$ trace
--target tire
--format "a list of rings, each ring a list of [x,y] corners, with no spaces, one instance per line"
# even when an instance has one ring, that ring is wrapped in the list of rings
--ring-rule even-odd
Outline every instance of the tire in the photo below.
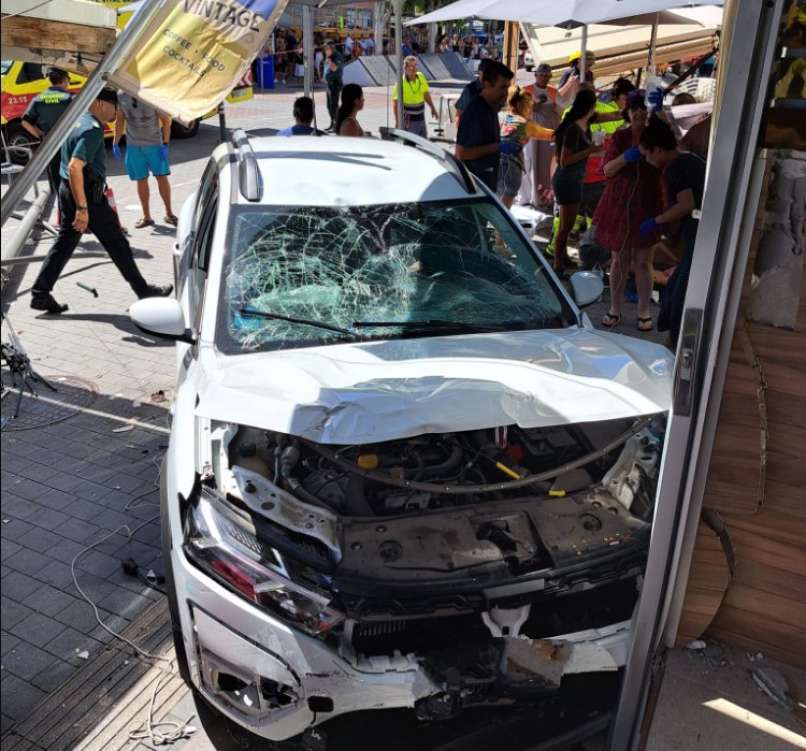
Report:
[[[173,121],[171,124],[171,132],[172,138],[181,139],[194,137],[198,132],[200,124],[200,119],[195,119],[188,128],[177,121]]]
[[[168,599],[177,667],[180,675],[187,685],[192,687],[189,668],[184,642],[171,560],[172,543],[169,524],[168,504],[167,493],[165,486],[166,477],[165,464],[164,458],[161,470],[160,504],[161,548],[166,590]]]
[[[35,148],[38,143],[22,126],[18,120],[7,124],[4,128],[4,136],[7,147],[17,146],[30,148]],[[28,158],[26,154],[16,149],[9,148],[7,153],[3,152],[3,160],[11,162],[18,165],[24,165],[28,163]]]

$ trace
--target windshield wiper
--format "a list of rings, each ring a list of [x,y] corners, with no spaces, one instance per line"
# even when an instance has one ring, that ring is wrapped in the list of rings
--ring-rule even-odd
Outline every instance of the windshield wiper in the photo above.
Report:
[[[356,321],[352,323],[353,328],[391,328],[395,327],[409,329],[448,329],[460,331],[477,332],[502,331],[502,326],[498,325],[482,324],[435,319],[425,320],[391,321]]]
[[[283,315],[249,308],[241,308],[239,313],[244,316],[251,316],[263,318],[280,320],[292,323],[315,327],[353,337],[357,334],[351,330],[315,320],[298,318]]]

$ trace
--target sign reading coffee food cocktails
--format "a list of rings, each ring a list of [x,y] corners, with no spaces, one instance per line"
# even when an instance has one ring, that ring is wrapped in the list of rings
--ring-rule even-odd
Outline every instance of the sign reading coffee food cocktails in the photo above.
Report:
[[[221,103],[249,70],[252,60],[264,46],[289,0],[174,0],[161,7],[144,26],[132,52],[108,78],[110,85],[115,86],[186,124],[207,114]],[[139,23],[136,14],[129,23]]]

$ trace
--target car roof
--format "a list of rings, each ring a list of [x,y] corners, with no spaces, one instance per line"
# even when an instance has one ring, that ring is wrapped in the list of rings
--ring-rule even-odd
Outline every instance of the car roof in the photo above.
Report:
[[[294,137],[274,137],[249,138],[249,142],[257,159],[263,182],[263,192],[260,203],[267,205],[300,206],[361,206],[383,204],[465,199],[470,195],[455,172],[448,169],[445,162],[426,151],[396,142],[371,138],[298,136]]]

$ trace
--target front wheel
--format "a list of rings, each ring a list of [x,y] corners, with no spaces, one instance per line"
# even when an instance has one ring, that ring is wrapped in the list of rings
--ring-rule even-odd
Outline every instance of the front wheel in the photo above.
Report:
[[[190,138],[196,135],[199,129],[200,124],[200,120],[196,119],[187,127],[174,120],[171,124],[171,130],[172,138],[182,139],[185,138]]]
[[[4,138],[5,144],[3,150],[3,161],[19,165],[25,165],[29,161],[32,149],[38,143],[33,138],[22,126],[19,122],[12,122],[4,126]]]

